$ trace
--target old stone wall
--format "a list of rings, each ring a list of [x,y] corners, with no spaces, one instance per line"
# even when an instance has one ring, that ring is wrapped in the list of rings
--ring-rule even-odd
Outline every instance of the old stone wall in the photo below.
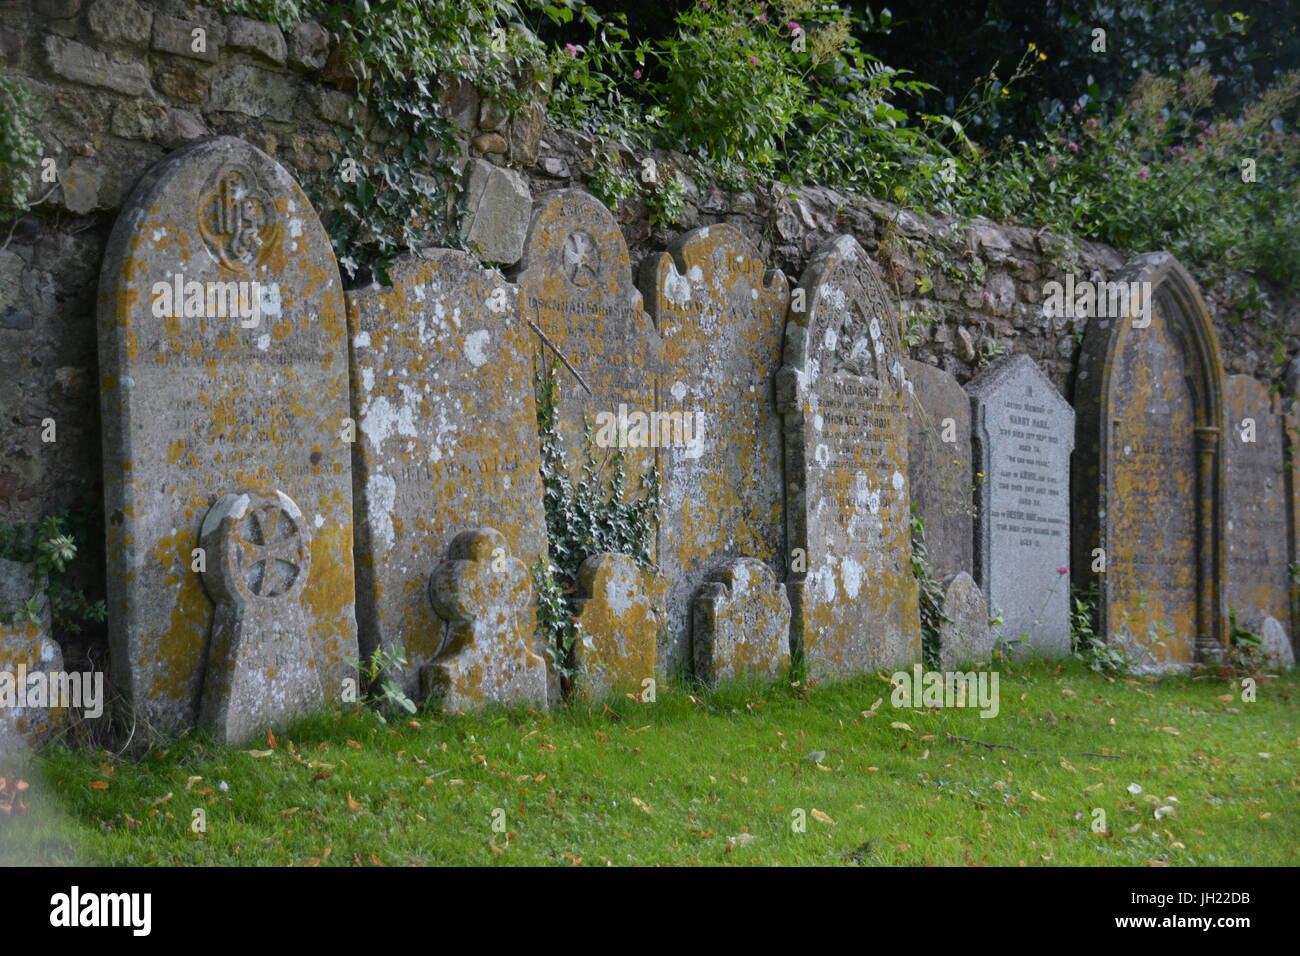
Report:
[[[53,509],[86,505],[98,514],[103,496],[95,308],[99,270],[114,217],[139,178],[166,153],[191,142],[220,134],[239,137],[269,153],[301,178],[330,169],[352,97],[322,78],[330,52],[329,35],[316,23],[303,23],[291,32],[178,0],[27,0],[0,3],[0,74],[19,78],[40,98],[38,132],[58,181],[33,183],[31,198],[40,203],[7,232],[0,248],[0,522],[30,521]],[[1085,319],[1047,318],[1043,310],[1044,283],[1071,273],[1078,279],[1104,280],[1130,258],[1124,251],[1024,227],[941,220],[824,188],[776,184],[730,192],[700,177],[682,155],[655,154],[659,168],[674,167],[687,173],[684,213],[672,228],[652,226],[643,200],[634,197],[614,211],[631,251],[633,274],[691,228],[730,222],[755,243],[763,260],[795,281],[817,247],[836,234],[851,233],[876,261],[902,317],[902,348],[915,359],[940,366],[964,382],[1004,353],[1024,353],[1035,359],[1069,400]],[[442,92],[440,107],[459,130],[469,210],[462,231],[484,258],[509,268],[521,254],[532,200],[547,191],[585,186],[597,154],[609,148],[583,133],[543,127],[535,111],[506,121],[471,88],[456,86]],[[1300,298],[1295,291],[1230,272],[1192,267],[1214,318],[1227,369],[1294,393],[1300,376]],[[87,589],[93,597],[103,591],[95,551],[103,535],[92,534]],[[624,165],[635,172],[641,158],[621,149]],[[56,423],[55,441],[41,439],[48,418]],[[204,30],[203,51],[193,48],[194,29]],[[430,244],[447,245],[447,236],[430,236]]]

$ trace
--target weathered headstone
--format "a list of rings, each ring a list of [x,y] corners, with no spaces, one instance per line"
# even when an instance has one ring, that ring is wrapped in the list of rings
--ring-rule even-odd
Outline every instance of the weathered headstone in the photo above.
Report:
[[[447,711],[468,710],[490,703],[525,703],[544,708],[547,703],[548,686],[546,661],[534,651],[531,575],[522,563],[510,554],[508,542],[498,530],[480,527],[459,533],[449,546],[448,559],[429,576],[429,599],[440,617],[449,622],[447,644],[440,656],[421,670],[422,696],[438,701]]]
[[[1295,667],[1295,654],[1291,640],[1282,624],[1275,618],[1267,615],[1259,626],[1261,641],[1260,651],[1271,666],[1288,670]]]
[[[1139,669],[1181,666],[1220,654],[1226,637],[1226,611],[1222,597],[1223,405],[1224,373],[1213,325],[1195,284],[1184,268],[1168,253],[1143,254],[1112,279],[1151,289],[1149,316],[1139,314],[1118,318],[1091,318],[1086,332],[1076,380],[1077,437],[1072,485],[1074,502],[1073,569],[1075,584],[1098,589],[1098,634],[1130,650]]]
[[[590,557],[580,566],[577,598],[578,622],[591,646],[580,643],[574,648],[580,673],[579,683],[594,700],[615,692],[640,694],[656,674],[656,649],[661,629],[665,626],[663,604],[666,581],[622,554],[608,553]]]
[[[1289,571],[1289,538],[1284,420],[1279,401],[1263,384],[1248,375],[1233,375],[1225,378],[1225,457],[1224,536],[1226,560],[1225,590],[1228,607],[1245,627],[1257,631],[1266,616],[1280,623],[1290,618],[1291,578]]]
[[[1291,571],[1291,634],[1294,645],[1300,645],[1300,399],[1293,398],[1285,415],[1286,468],[1289,532],[1289,554],[1288,565]]]
[[[529,571],[547,551],[531,367],[534,336],[518,319],[515,287],[462,252],[435,249],[425,258],[402,258],[391,270],[394,286],[353,291],[348,297],[352,345],[353,392],[358,432],[354,455],[354,481],[357,499],[357,613],[362,653],[403,647],[409,666],[395,676],[408,695],[416,694],[420,668],[432,661],[448,639],[446,622],[436,614],[426,592],[429,576],[460,532],[484,525],[504,535],[505,549]],[[531,600],[519,612],[522,628],[530,634],[535,617]]]
[[[285,169],[267,155],[238,140],[221,137],[172,154],[147,173],[120,214],[109,240],[100,277],[99,330],[108,567],[109,636],[116,680],[142,717],[155,727],[179,729],[196,720],[213,609],[198,574],[216,556],[196,554],[200,522],[220,496],[247,488],[275,488],[298,504],[310,531],[311,572],[302,593],[312,670],[328,700],[339,700],[357,652],[354,608],[346,330],[338,269],[329,242],[309,201]]]
[[[202,580],[215,606],[197,723],[222,743],[236,744],[252,738],[264,730],[320,707],[326,702],[325,687],[313,670],[321,651],[313,645],[302,595],[311,577],[311,531],[302,511],[287,495],[273,489],[251,488],[223,495],[204,517],[199,542],[209,559]]]
[[[693,599],[693,641],[695,676],[708,683],[747,677],[778,678],[786,673],[790,664],[789,643],[790,606],[784,587],[764,562],[751,558],[731,560],[712,571]]]
[[[660,668],[670,672],[690,651],[691,598],[711,572],[738,557],[752,557],[777,567],[782,561],[781,421],[774,406],[774,378],[780,363],[788,290],[784,274],[767,270],[753,245],[733,226],[723,224],[696,229],[683,237],[671,252],[645,260],[642,285],[664,346],[664,376],[660,399],[670,433],[676,428],[686,439],[660,448],[662,474],[658,555],[660,570],[671,582],[667,603],[671,643],[660,651]]]
[[[982,591],[971,576],[964,572],[958,572],[944,581],[944,611],[948,620],[941,626],[939,636],[939,661],[941,670],[953,670],[964,664],[981,664],[991,660],[995,637],[990,626],[987,604]]]
[[[980,374],[967,387],[971,399],[974,457],[977,474],[976,575],[992,611],[1003,619],[1002,639],[1016,655],[1063,656],[1070,653],[1070,455],[1074,440],[1074,412],[1033,360],[1024,354],[1006,357]]]
[[[549,193],[535,202],[524,252],[517,275],[520,314],[538,333],[533,355],[548,368],[559,362],[558,431],[572,476],[579,478],[584,427],[596,427],[598,415],[613,416],[620,423],[634,422],[633,415],[648,415],[657,409],[657,389],[661,358],[661,340],[643,307],[642,295],[634,285],[627,245],[610,211],[598,200],[585,192],[570,189]],[[639,493],[639,477],[648,474],[657,457],[641,428],[619,428],[630,494]],[[596,455],[602,459],[613,447],[604,447],[598,433]]]
[[[12,624],[0,623],[0,760],[8,762],[35,746],[61,723],[67,709],[63,707],[51,707],[48,692],[43,690],[39,701],[28,692],[28,676],[62,672],[63,665],[61,649],[51,636],[51,616],[48,600],[44,594],[36,594],[36,578],[32,564],[0,559],[0,612],[17,615]],[[42,680],[31,682],[47,689],[50,682]]]
[[[910,565],[906,376],[901,360],[896,316],[886,291],[864,251],[851,236],[839,236],[818,251],[791,297],[776,402],[783,415],[784,465],[792,652],[802,654],[811,677],[827,678],[910,664],[921,656],[918,590]]]
[[[909,419],[909,489],[913,509],[924,521],[925,540],[935,578],[941,579],[960,572],[971,573],[974,569],[971,429],[969,396],[953,376],[932,365],[904,358],[903,362],[911,388],[908,399]]]

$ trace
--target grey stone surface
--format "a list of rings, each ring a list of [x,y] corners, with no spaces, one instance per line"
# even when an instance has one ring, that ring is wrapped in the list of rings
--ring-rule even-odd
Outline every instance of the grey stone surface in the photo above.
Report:
[[[1282,669],[1289,670],[1295,667],[1295,655],[1293,644],[1284,627],[1277,619],[1269,616],[1264,618],[1260,626],[1261,650],[1272,666]]]
[[[425,258],[404,257],[392,268],[393,287],[370,287],[349,294],[353,397],[359,437],[354,449],[354,481],[358,513],[358,616],[362,651],[403,646],[411,665],[401,679],[408,693],[415,694],[419,668],[434,659],[448,638],[425,593],[428,576],[463,530],[484,525],[503,537],[510,554],[530,568],[547,553],[532,378],[532,334],[518,319],[516,288],[495,271],[485,269],[465,252],[432,249]],[[530,635],[535,613],[531,604],[517,611]],[[514,654],[512,640],[501,645]]]
[[[955,377],[929,364],[903,360],[911,387],[908,397],[909,452],[909,478],[912,506],[924,521],[926,547],[935,578],[942,579],[960,572],[974,572],[973,480],[969,397]]]
[[[51,70],[59,76],[82,84],[110,89],[128,95],[141,96],[150,93],[149,76],[146,67],[138,62],[118,62],[110,59],[106,54],[71,39],[50,35],[43,41]]]
[[[987,603],[982,591],[971,576],[965,572],[958,572],[944,580],[944,610],[949,620],[940,628],[940,670],[956,670],[960,665],[983,664],[990,660],[994,649],[995,637],[990,626]]]
[[[197,725],[223,744],[239,744],[261,736],[270,728],[283,727],[287,721],[340,700],[337,686],[327,697],[326,682],[314,670],[329,648],[313,646],[314,630],[308,626],[309,614],[302,596],[311,576],[311,522],[285,493],[267,488],[247,488],[221,496],[207,513],[200,530],[200,545],[209,559],[201,578],[214,607]]]
[[[1225,593],[1229,608],[1237,613],[1238,621],[1252,630],[1258,630],[1266,616],[1280,622],[1289,621],[1291,593],[1287,466],[1284,437],[1284,415],[1280,400],[1261,383],[1246,375],[1227,376],[1225,387],[1225,429],[1223,445],[1226,472],[1224,501]]]
[[[287,45],[283,34],[279,27],[274,24],[237,16],[227,17],[227,27],[226,44],[230,49],[254,53],[273,64],[283,66],[287,56]]]
[[[669,673],[690,656],[691,601],[712,570],[744,556],[778,567],[784,565],[781,464],[781,420],[774,403],[774,378],[780,366],[784,321],[789,295],[785,276],[767,269],[751,243],[734,226],[720,225],[695,230],[682,237],[669,252],[644,260],[640,282],[663,342],[664,376],[659,396],[659,410],[680,416],[671,422],[681,430],[677,440],[658,450],[661,473],[658,540],[659,568],[671,582],[667,603],[671,641],[660,649],[660,668]]]
[[[152,49],[208,62],[217,62],[225,34],[224,27],[202,22],[179,18],[162,13],[156,13],[153,19],[151,43]],[[203,30],[201,49],[195,48],[200,45],[195,33],[197,29]]]
[[[1019,354],[995,363],[968,385],[972,406],[975,469],[977,473],[976,574],[993,614],[1003,619],[1002,640],[1015,655],[1062,656],[1070,654],[1070,455],[1074,441],[1074,412],[1031,358]]]
[[[775,678],[787,674],[790,662],[789,644],[790,606],[784,587],[764,562],[751,558],[740,558],[729,561],[712,571],[692,600],[694,665],[696,677],[710,684],[738,678]]]
[[[469,159],[466,164],[463,180],[463,187],[468,211],[461,223],[460,235],[470,249],[482,260],[507,266],[515,264],[522,256],[532,210],[532,199],[526,179],[515,170],[498,167],[479,159]]]
[[[290,62],[298,68],[311,71],[318,70],[324,66],[328,58],[330,46],[329,34],[322,25],[313,21],[303,21],[296,26],[288,41]]]
[[[911,570],[906,374],[901,359],[896,316],[889,295],[863,249],[851,236],[839,236],[821,249],[791,295],[781,370],[777,378],[777,406],[783,415],[787,537],[787,582],[792,610],[792,652],[802,654],[813,678],[832,678],[913,663],[921,654],[917,583]]]
[[[133,0],[95,0],[88,9],[87,20],[92,33],[102,40],[137,45],[147,44],[151,36],[152,11]]]
[[[254,117],[266,116],[275,119],[288,120],[291,116],[298,89],[290,75],[272,72],[245,64],[235,64],[223,71],[211,84],[209,103],[211,109],[239,113]]]
[[[286,170],[261,151],[232,138],[218,138],[174,153],[141,180],[111,233],[100,276],[99,351],[107,540],[109,639],[116,682],[142,718],[159,729],[187,727],[196,717],[213,610],[193,561],[201,523],[211,504],[223,495],[252,487],[277,489],[301,507],[310,534],[312,571],[302,596],[313,659],[308,662],[327,699],[338,700],[342,681],[353,673],[346,660],[356,657],[351,496],[346,325],[338,271],[328,239],[304,194]],[[210,283],[244,282],[248,318],[200,295],[187,316],[182,302],[169,305],[162,291],[179,281],[205,293]]]
[[[444,651],[421,671],[421,692],[449,711],[471,710],[489,704],[527,704],[544,709],[547,703],[548,683],[546,662],[535,650],[530,573],[523,563],[511,553],[506,537],[494,529],[480,527],[461,532],[451,541],[446,560],[433,571],[429,581],[430,600],[439,617],[448,622],[448,637]]]

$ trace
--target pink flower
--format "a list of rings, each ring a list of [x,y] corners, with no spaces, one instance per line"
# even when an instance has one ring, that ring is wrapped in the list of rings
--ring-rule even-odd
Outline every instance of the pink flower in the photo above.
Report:
[[[1072,111],[1076,113],[1080,112],[1082,108],[1082,103],[1077,102],[1073,104]]]
[[[792,21],[786,24],[792,35],[798,36],[802,31],[802,27],[796,22]]]
[[[1183,161],[1187,163],[1191,163],[1194,162],[1194,158],[1191,154],[1187,154],[1182,157]]]
[[[642,70],[638,69],[634,71],[634,78],[639,79],[642,77]]]
[[[758,65],[759,61],[757,57],[752,54],[749,58],[749,62],[753,65]]]
[[[1099,123],[1097,119],[1093,118],[1089,118],[1085,123],[1085,126],[1090,129],[1095,129],[1099,127]]]
[[[571,57],[576,57],[579,51],[577,47],[571,43],[565,43],[565,54]]]
[[[1071,152],[1077,152],[1079,149],[1079,145],[1075,142],[1071,142],[1067,144]]]
[[[1144,168],[1138,171],[1138,178],[1144,181],[1148,180],[1150,174],[1148,168]]]
[[[766,14],[759,14],[757,18],[758,22],[763,23],[767,23],[767,18]]]
[[[1062,566],[1056,569],[1058,574],[1059,575],[1063,575],[1067,574],[1069,570],[1068,567]]]
[[[1180,145],[1172,147],[1171,151],[1174,155],[1178,156],[1182,155],[1185,151],[1183,146]]]

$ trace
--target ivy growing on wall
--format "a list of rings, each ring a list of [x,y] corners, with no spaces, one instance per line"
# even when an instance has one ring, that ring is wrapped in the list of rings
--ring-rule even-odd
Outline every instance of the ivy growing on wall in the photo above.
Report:
[[[654,467],[640,477],[636,496],[628,497],[625,458],[617,448],[598,453],[590,424],[585,424],[580,478],[576,482],[568,471],[557,427],[559,363],[548,365],[538,360],[534,383],[549,556],[532,570],[538,594],[538,625],[544,644],[561,674],[568,679],[574,671],[574,652],[579,643],[590,641],[577,622],[576,598],[579,568],[587,558],[604,553],[623,553],[645,568],[654,568],[651,552],[657,525],[659,474]]]
[[[924,520],[913,507],[911,518],[911,566],[913,574],[919,585],[919,603],[923,659],[927,669],[938,670],[940,666],[941,632],[943,625],[952,621],[944,609],[944,592],[940,583],[935,579],[924,539]]]
[[[20,83],[0,77],[0,218],[8,218],[27,210],[27,195],[31,185],[31,171],[41,159],[42,145],[35,132],[32,95]]]
[[[78,551],[77,538],[84,535],[85,529],[78,530],[78,517],[67,511],[56,511],[36,522],[0,525],[0,559],[33,565],[35,591],[24,600],[13,606],[0,602],[0,625],[40,621],[44,600],[48,599],[53,622],[57,627],[72,633],[79,633],[84,621],[104,621],[108,612],[103,601],[89,601],[81,589],[69,585],[66,574]]]

